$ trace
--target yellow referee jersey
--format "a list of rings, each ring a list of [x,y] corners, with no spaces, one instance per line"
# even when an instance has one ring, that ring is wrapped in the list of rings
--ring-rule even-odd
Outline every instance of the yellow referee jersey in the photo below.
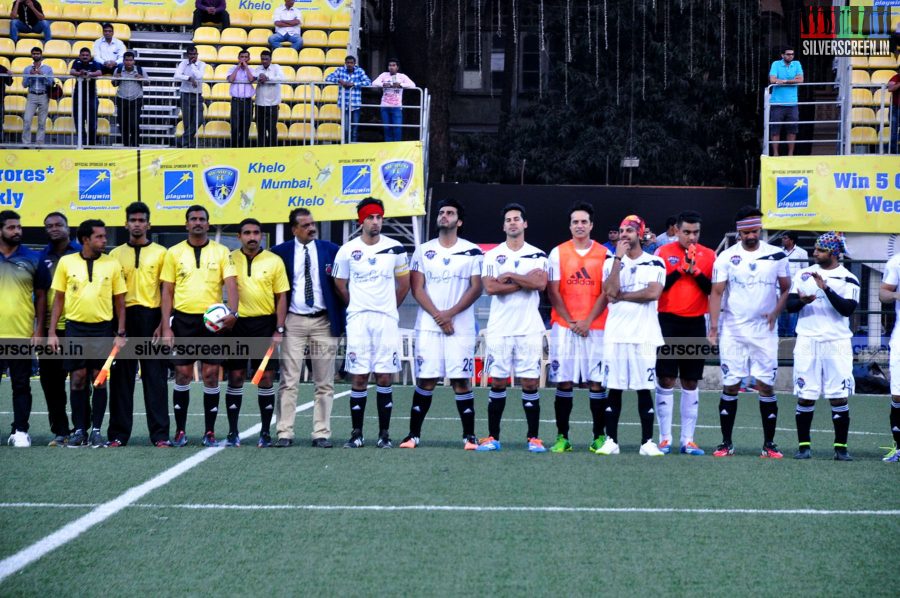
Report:
[[[222,302],[223,296],[222,290],[224,279],[236,276],[236,271],[227,247],[209,239],[203,247],[193,247],[186,240],[168,249],[166,254],[160,280],[164,282],[174,283],[174,309],[187,314],[202,314],[210,305]]]
[[[160,283],[160,276],[167,249],[158,244],[153,242],[142,246],[135,246],[127,243],[114,248],[109,255],[118,261],[121,266],[127,288],[125,300],[126,307],[138,305],[150,308],[158,308],[161,302]]]
[[[270,315],[275,313],[275,305],[274,294],[288,291],[290,286],[283,260],[273,253],[267,250],[260,251],[252,260],[239,249],[232,252],[231,256],[237,273],[237,280],[239,292],[239,304],[238,313],[243,317]]]
[[[112,321],[113,316],[113,296],[126,293],[125,281],[118,261],[105,254],[101,254],[98,258],[89,260],[84,258],[79,252],[61,257],[55,271],[51,288],[56,291],[65,293],[65,312],[68,320],[83,323],[95,323]]]

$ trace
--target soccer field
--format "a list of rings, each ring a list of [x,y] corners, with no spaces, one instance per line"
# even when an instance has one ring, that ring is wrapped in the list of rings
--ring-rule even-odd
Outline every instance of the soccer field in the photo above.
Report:
[[[571,436],[576,452],[565,454],[531,454],[525,451],[525,424],[516,389],[509,394],[500,453],[465,452],[451,390],[437,390],[418,450],[374,449],[377,420],[373,398],[367,411],[368,446],[360,450],[312,449],[306,439],[311,426],[311,387],[303,384],[297,424],[299,445],[286,449],[257,450],[255,432],[237,449],[199,447],[202,419],[199,385],[193,385],[188,449],[149,448],[139,385],[136,394],[135,434],[129,447],[120,450],[46,448],[49,437],[43,396],[34,380],[33,449],[0,448],[4,483],[0,492],[0,595],[275,594],[300,595],[649,595],[825,595],[839,590],[848,595],[895,596],[897,540],[900,534],[900,467],[879,461],[889,440],[887,397],[851,397],[850,463],[832,462],[830,411],[823,401],[813,422],[813,461],[760,460],[761,433],[756,394],[742,395],[736,423],[734,458],[715,459],[708,454],[719,441],[716,393],[703,393],[697,438],[707,457],[672,455],[656,459],[638,456],[639,431],[634,394],[626,392],[620,434],[621,456],[599,457],[586,450],[591,437],[586,391],[577,391]],[[795,446],[793,397],[780,396],[780,425],[776,440],[789,458]],[[396,443],[406,435],[412,388],[396,387],[392,434]],[[350,427],[346,393],[334,402],[335,441],[345,441]],[[552,389],[544,389],[541,432],[548,446],[555,437]],[[247,385],[241,430],[258,424],[255,389]],[[6,431],[11,420],[9,384],[5,380],[0,391],[0,421]],[[479,435],[486,434],[486,388],[476,391]],[[217,420],[220,438],[227,427],[224,415]]]

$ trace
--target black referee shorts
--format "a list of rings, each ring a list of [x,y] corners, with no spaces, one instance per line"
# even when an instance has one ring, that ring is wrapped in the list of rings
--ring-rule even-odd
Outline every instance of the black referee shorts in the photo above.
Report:
[[[202,339],[204,343],[215,339],[216,335],[206,328],[203,321],[203,314],[188,314],[173,309],[172,329],[177,346],[181,340],[186,344],[190,344],[190,339]],[[190,354],[186,353],[180,356],[173,356],[171,362],[173,366],[191,365],[198,360],[205,364],[221,365],[225,362],[221,357],[204,355],[195,350],[201,348],[197,346]]]
[[[665,340],[665,345],[657,349],[656,377],[675,378],[698,381],[702,379],[706,355],[702,348],[708,346],[706,339],[706,323],[705,316],[689,317],[679,316],[661,311],[658,315],[662,334]]]
[[[89,372],[94,370],[99,371],[103,365],[114,344],[114,334],[112,321],[93,323],[83,323],[67,319],[65,339],[60,338],[60,343],[69,353],[63,360],[63,367],[66,371],[71,372],[86,368]]]
[[[270,339],[275,331],[277,322],[276,315],[245,317],[240,317],[231,332],[232,338],[255,338]],[[248,357],[227,359],[225,366],[226,370],[246,370],[248,366]],[[256,370],[260,365],[264,354],[249,356],[250,370]],[[266,367],[266,371],[276,371],[278,367],[278,359],[271,358]],[[257,342],[251,344],[255,347],[264,344]],[[264,346],[269,346],[267,341]]]

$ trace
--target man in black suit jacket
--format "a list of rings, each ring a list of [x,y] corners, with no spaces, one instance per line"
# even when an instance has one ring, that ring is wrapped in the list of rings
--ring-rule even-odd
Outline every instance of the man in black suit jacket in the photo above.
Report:
[[[317,239],[317,228],[310,211],[304,208],[296,208],[290,213],[289,222],[294,238],[270,249],[284,261],[291,287],[288,293],[288,312],[285,323],[284,339],[281,346],[281,381],[279,389],[280,415],[277,424],[277,447],[290,447],[294,441],[294,427],[299,381],[304,359],[311,358],[313,379],[315,386],[312,443],[313,447],[332,448],[330,419],[334,395],[335,358],[338,342],[345,325],[345,307],[336,293],[331,272],[338,246],[330,242]]]

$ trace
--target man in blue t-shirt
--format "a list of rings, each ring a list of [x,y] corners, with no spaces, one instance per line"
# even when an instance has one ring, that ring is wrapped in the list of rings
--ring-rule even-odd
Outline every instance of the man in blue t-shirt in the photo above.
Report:
[[[794,143],[798,130],[799,117],[797,84],[804,82],[802,65],[794,60],[795,52],[791,46],[786,46],[782,51],[782,59],[772,63],[769,73],[769,82],[775,86],[772,90],[770,100],[769,122],[774,124],[770,124],[770,136],[772,143],[772,155],[779,156],[780,130],[785,129],[787,140],[787,155],[792,156],[794,152]]]

